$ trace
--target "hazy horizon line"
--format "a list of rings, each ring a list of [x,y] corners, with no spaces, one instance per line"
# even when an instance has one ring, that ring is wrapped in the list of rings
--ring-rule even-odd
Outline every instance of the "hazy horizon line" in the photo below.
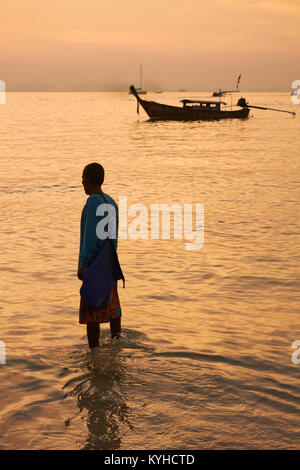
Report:
[[[55,88],[33,89],[18,87],[14,88],[6,89],[6,93],[17,93],[15,92],[34,93],[74,93],[126,93],[130,94],[129,89],[94,89],[66,88]],[[207,89],[148,89],[146,93],[153,93],[180,92],[185,93],[204,92],[211,93],[219,90]],[[235,93],[247,93],[251,92],[264,93],[283,93],[292,94],[290,89],[279,89],[245,89]]]

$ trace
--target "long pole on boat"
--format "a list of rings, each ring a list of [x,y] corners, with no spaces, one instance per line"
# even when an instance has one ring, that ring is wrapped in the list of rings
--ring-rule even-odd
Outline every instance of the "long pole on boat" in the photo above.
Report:
[[[274,111],[287,113],[291,114],[295,116],[296,114],[297,113],[285,110],[278,109],[266,107],[256,106],[252,105],[248,105],[249,108],[253,108],[265,110],[272,110]]]
[[[280,112],[288,113],[293,115],[296,116],[296,113],[290,111],[278,109],[266,107],[251,105],[248,104],[244,98],[240,98],[238,101],[237,105],[242,107],[245,108],[252,108],[264,110],[270,110]]]

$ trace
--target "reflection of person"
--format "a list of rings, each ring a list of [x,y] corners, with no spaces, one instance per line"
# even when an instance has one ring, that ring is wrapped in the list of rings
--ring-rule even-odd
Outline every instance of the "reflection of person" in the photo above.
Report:
[[[76,367],[80,366],[76,380],[69,378],[63,388],[66,397],[76,398],[79,411],[65,420],[65,426],[71,426],[73,421],[81,415],[82,424],[85,424],[85,429],[77,443],[84,450],[107,450],[120,449],[123,438],[129,429],[133,430],[131,411],[129,404],[133,399],[130,385],[133,379],[127,366],[127,358],[123,356],[121,348],[111,344],[105,344],[101,352],[101,359],[98,354],[84,355],[76,359]],[[76,426],[81,426],[77,421]]]
[[[104,169],[99,163],[91,163],[84,168],[82,176],[82,183],[85,191],[89,196],[83,209],[81,219],[80,246],[78,269],[78,279],[83,280],[84,271],[100,251],[105,242],[97,237],[96,230],[97,223],[104,217],[96,216],[96,211],[99,205],[106,202],[113,205],[116,210],[116,237],[113,241],[117,250],[118,212],[118,207],[115,201],[108,195],[103,193],[102,186],[104,179]],[[100,323],[110,322],[111,334],[112,338],[119,337],[121,329],[121,311],[116,282],[105,305],[98,308],[89,308],[81,297],[80,301],[79,324],[87,324],[87,335],[90,348],[99,347]]]

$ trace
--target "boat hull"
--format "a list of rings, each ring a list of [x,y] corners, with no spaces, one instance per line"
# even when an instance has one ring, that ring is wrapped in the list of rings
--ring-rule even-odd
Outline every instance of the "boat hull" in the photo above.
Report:
[[[139,99],[139,102],[151,120],[167,120],[190,121],[203,121],[227,119],[244,119],[248,118],[250,109],[244,108],[237,110],[202,110],[197,107],[193,108],[191,107],[179,107],[162,104],[156,102]]]

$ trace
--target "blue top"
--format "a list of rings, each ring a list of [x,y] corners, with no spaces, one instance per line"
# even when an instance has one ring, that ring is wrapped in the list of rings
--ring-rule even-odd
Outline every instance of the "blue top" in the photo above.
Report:
[[[110,196],[105,193],[104,195],[96,193],[89,196],[83,209],[81,217],[80,240],[80,244],[78,269],[86,269],[94,258],[95,258],[101,249],[105,242],[105,239],[100,239],[97,235],[96,229],[100,230],[101,228],[99,222],[109,216],[108,212],[106,211],[100,215],[96,215],[96,213],[98,206],[105,203],[104,196],[108,204],[111,204],[115,210],[114,216],[117,218],[112,222],[115,222],[116,228],[115,239],[111,234],[110,236],[113,240],[116,249],[117,249],[118,219],[118,207],[115,201]],[[104,228],[106,234],[108,230],[108,226],[107,222]]]

